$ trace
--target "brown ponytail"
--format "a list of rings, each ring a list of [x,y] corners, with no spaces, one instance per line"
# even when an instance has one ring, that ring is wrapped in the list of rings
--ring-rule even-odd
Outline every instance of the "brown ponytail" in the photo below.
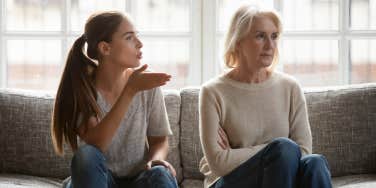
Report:
[[[113,35],[122,21],[127,18],[122,14],[118,12],[102,12],[91,16],[86,23],[85,28],[85,33],[76,40],[69,52],[56,96],[53,113],[51,129],[51,133],[54,147],[57,154],[62,155],[64,154],[63,148],[64,142],[69,144],[74,152],[77,148],[77,137],[78,119],[81,114],[84,122],[91,116],[99,116],[101,112],[96,102],[97,95],[94,83],[95,72],[98,65],[89,58],[97,60],[101,57],[100,56],[97,49],[98,43],[102,41],[110,42]],[[87,57],[83,52],[85,41],[87,44],[87,53],[90,58]]]

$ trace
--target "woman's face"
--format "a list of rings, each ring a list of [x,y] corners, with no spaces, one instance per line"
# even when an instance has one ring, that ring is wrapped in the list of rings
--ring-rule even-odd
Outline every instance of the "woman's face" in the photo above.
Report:
[[[256,16],[253,20],[252,26],[248,35],[244,39],[240,41],[239,46],[240,57],[243,61],[239,62],[245,64],[239,66],[245,66],[246,68],[251,70],[268,67],[272,64],[277,48],[278,37],[279,35],[278,29],[272,20],[272,19],[266,16]]]
[[[112,40],[109,44],[110,48],[110,52],[109,56],[108,56],[111,62],[122,65],[127,68],[132,68],[140,66],[140,61],[142,57],[141,49],[143,45],[139,39],[134,27],[135,26],[127,20],[125,18],[119,26],[117,31],[112,35]]]

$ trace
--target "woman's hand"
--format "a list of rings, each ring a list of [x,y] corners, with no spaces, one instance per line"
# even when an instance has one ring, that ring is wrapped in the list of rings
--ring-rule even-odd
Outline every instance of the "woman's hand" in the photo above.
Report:
[[[223,127],[219,127],[218,129],[218,133],[220,138],[217,142],[223,150],[231,149],[230,148],[230,146],[227,134],[225,132],[222,128]]]
[[[162,73],[144,72],[148,66],[146,64],[141,67],[137,69],[135,69],[131,75],[130,75],[125,88],[126,88],[131,92],[135,94],[139,91],[151,89],[157,87],[164,85],[170,80],[171,76],[165,73]]]
[[[168,162],[164,160],[152,160],[146,163],[146,170],[150,170],[153,166],[160,165],[161,165],[167,168],[174,177],[176,177],[176,172],[173,166]]]

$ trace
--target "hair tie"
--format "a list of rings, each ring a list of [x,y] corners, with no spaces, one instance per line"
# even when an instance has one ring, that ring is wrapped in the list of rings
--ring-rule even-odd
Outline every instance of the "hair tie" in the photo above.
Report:
[[[85,41],[88,41],[86,34],[82,34],[81,38],[82,37]]]

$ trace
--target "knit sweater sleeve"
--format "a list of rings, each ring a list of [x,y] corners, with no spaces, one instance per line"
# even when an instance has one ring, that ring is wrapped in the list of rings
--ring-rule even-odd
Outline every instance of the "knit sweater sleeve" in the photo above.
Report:
[[[290,133],[289,137],[297,143],[300,147],[303,156],[304,155],[311,154],[312,152],[312,137],[308,117],[306,101],[304,95],[304,93],[301,88],[297,83],[293,88],[292,95],[291,105],[289,118],[290,128]]]
[[[223,176],[229,173],[244,162],[248,160],[249,158],[260,150],[260,147],[239,148],[235,149],[222,149],[217,142],[220,138],[219,139],[218,129],[220,125],[221,107],[222,103],[221,105],[218,98],[217,100],[208,88],[202,87],[200,92],[199,103],[199,125],[200,137],[202,148],[210,169],[212,173],[218,176]]]

